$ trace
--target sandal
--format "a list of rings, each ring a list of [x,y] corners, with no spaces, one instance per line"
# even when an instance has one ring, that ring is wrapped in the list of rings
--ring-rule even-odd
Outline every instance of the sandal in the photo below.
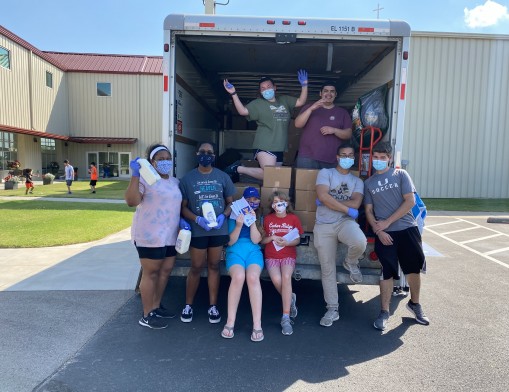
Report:
[[[258,329],[254,329],[252,330],[251,341],[255,342],[259,342],[263,340],[264,338],[263,330],[262,329],[256,330]]]
[[[229,327],[231,326],[224,325],[223,331],[221,332],[221,336],[226,339],[230,339],[234,337],[234,327]]]

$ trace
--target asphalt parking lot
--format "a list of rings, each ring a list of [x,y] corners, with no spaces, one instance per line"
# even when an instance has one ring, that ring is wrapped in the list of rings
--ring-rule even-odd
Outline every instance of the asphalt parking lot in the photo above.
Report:
[[[270,282],[262,282],[264,297],[263,315],[264,341],[256,344],[250,341],[251,321],[247,292],[242,295],[234,339],[228,340],[219,337],[223,323],[211,325],[206,318],[207,300],[206,281],[202,281],[195,305],[195,320],[187,325],[174,318],[166,330],[154,331],[137,325],[141,307],[140,298],[130,290],[100,290],[76,284],[81,290],[42,290],[36,274],[24,280],[1,291],[0,310],[3,334],[0,365],[5,391],[182,391],[186,390],[263,391],[389,390],[462,391],[467,390],[506,391],[509,384],[509,329],[509,304],[509,225],[486,223],[486,215],[430,214],[424,236],[427,253],[428,273],[424,276],[421,302],[432,323],[427,327],[416,324],[405,307],[407,299],[393,298],[388,329],[382,333],[371,327],[379,309],[378,286],[340,285],[340,319],[327,329],[317,324],[325,310],[320,281],[304,281],[294,283],[299,309],[292,336],[282,336],[279,325],[279,299]],[[170,309],[180,312],[184,301],[185,278],[171,278],[164,300]],[[223,277],[219,305],[225,319],[228,278]],[[128,255],[129,244],[119,238],[115,248],[116,254]],[[71,279],[56,265],[43,271],[48,277],[53,267],[60,280]]]

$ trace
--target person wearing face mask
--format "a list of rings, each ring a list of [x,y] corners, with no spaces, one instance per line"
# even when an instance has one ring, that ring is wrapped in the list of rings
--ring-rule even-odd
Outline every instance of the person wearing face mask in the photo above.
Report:
[[[143,314],[139,321],[139,325],[153,329],[160,329],[168,327],[165,320],[176,316],[164,307],[161,302],[167,283],[175,262],[176,254],[175,245],[179,228],[189,228],[189,224],[180,218],[180,208],[182,200],[182,195],[179,188],[179,181],[172,176],[173,162],[171,153],[165,145],[155,144],[148,147],[146,158],[162,178],[150,186],[140,175],[140,165],[137,158],[130,162],[131,176],[130,182],[125,193],[125,200],[128,206],[136,208],[131,229],[131,237],[139,255],[142,271],[140,290],[143,308]]]
[[[333,322],[339,319],[338,306],[338,295],[336,273],[336,256],[338,241],[348,246],[347,254],[342,266],[350,272],[350,278],[354,284],[362,282],[362,276],[357,262],[362,256],[366,248],[367,240],[359,225],[355,220],[358,216],[358,209],[362,204],[364,189],[362,180],[350,173],[350,169],[354,162],[354,147],[348,143],[340,146],[337,151],[337,167],[329,169],[323,169],[319,171],[316,182],[316,190],[319,203],[316,213],[316,223],[314,227],[314,245],[317,251],[321,267],[321,277],[327,311],[320,321],[320,325],[327,327],[331,326]]]
[[[186,284],[186,303],[181,315],[181,321],[187,323],[191,322],[193,318],[193,303],[200,281],[201,272],[206,264],[208,268],[209,305],[208,314],[209,322],[214,324],[222,321],[217,305],[217,301],[220,279],[219,265],[223,248],[229,242],[228,227],[224,223],[231,212],[231,204],[236,190],[229,176],[220,170],[212,166],[215,160],[215,151],[212,143],[206,142],[199,144],[196,156],[198,167],[190,171],[181,179],[180,186],[182,194],[182,214],[191,224],[192,238],[190,244],[191,267],[188,273]],[[202,206],[205,202],[211,203],[217,220],[215,224],[204,217]]]
[[[429,325],[429,319],[424,313],[420,304],[420,293],[421,283],[420,274],[425,264],[425,258],[422,246],[422,241],[417,223],[411,211],[415,203],[415,187],[409,174],[404,169],[394,169],[389,166],[392,156],[392,148],[389,142],[382,142],[375,145],[373,149],[373,167],[377,172],[365,181],[365,207],[366,217],[375,234],[375,251],[382,266],[380,285],[381,311],[374,323],[375,329],[385,330],[389,319],[389,309],[393,288],[393,279],[399,279],[398,262],[410,287],[410,299],[406,306],[409,311],[414,315],[416,322],[423,325]]]
[[[262,230],[260,220],[261,216],[260,209],[260,196],[258,190],[252,187],[247,187],[242,195],[251,207],[256,218],[256,222],[247,227],[244,223],[244,214],[239,214],[234,220],[232,216],[228,221],[229,241],[226,250],[226,266],[231,279],[228,295],[228,317],[221,333],[222,337],[228,339],[233,338],[237,311],[245,281],[247,283],[252,312],[253,324],[251,336],[251,341],[258,342],[264,339],[261,323],[262,301],[262,292],[260,282],[260,275],[263,269],[263,257],[259,243],[262,238]]]
[[[269,77],[262,77],[259,82],[259,90],[262,97],[254,100],[244,106],[237,94],[235,87],[225,78],[224,83],[224,88],[232,97],[235,107],[239,114],[246,117],[248,121],[256,121],[257,129],[253,145],[254,157],[259,163],[259,168],[240,166],[240,160],[234,163],[225,169],[234,181],[238,181],[238,174],[245,174],[263,181],[263,167],[268,166],[275,166],[277,162],[283,162],[283,153],[287,150],[288,128],[291,117],[291,113],[294,108],[303,106],[306,102],[308,89],[308,78],[306,70],[298,70],[298,79],[301,86],[301,92],[299,98],[286,95],[276,95],[277,87],[273,80]]]
[[[293,333],[292,320],[297,316],[298,310],[296,304],[296,294],[293,293],[291,280],[295,266],[297,254],[296,247],[300,242],[300,237],[303,233],[302,225],[298,217],[294,214],[288,196],[284,192],[276,191],[270,197],[270,201],[273,212],[268,215],[264,218],[264,236],[261,244],[266,244],[265,249],[265,262],[269,275],[274,286],[281,296],[282,300],[282,309],[281,326],[283,335],[290,335]],[[297,238],[289,239],[283,237],[295,229],[298,233]]]
[[[334,83],[329,81],[322,85],[320,91],[320,100],[313,103],[303,106],[299,114],[295,120],[295,127],[303,129],[295,166],[299,168],[318,169],[329,168],[333,168],[337,166],[336,154],[339,146],[349,141],[352,135],[352,121],[350,115],[346,110],[335,105],[334,101],[337,96],[337,92]]]

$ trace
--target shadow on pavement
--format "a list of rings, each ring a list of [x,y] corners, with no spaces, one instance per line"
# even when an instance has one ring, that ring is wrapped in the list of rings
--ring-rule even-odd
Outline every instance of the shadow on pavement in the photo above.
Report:
[[[287,389],[299,380],[314,384],[345,377],[349,366],[382,357],[396,350],[403,344],[401,337],[415,320],[409,319],[382,336],[373,328],[372,323],[379,310],[378,295],[367,302],[356,302],[351,291],[344,285],[339,285],[340,301],[340,319],[327,329],[317,324],[324,312],[321,281],[301,281],[293,284],[297,295],[299,314],[295,322],[293,336],[282,336],[280,326],[280,299],[270,282],[262,281],[264,298],[262,322],[266,339],[261,343],[250,342],[251,316],[246,289],[243,294],[239,308],[234,339],[227,340],[219,337],[226,318],[226,302],[229,278],[222,277],[219,308],[222,314],[222,323],[209,325],[207,314],[208,296],[206,280],[202,279],[194,306],[194,320],[190,323],[182,323],[179,318],[184,299],[185,278],[172,277],[165,294],[165,306],[177,313],[177,317],[169,321],[169,327],[164,330],[151,330],[138,325],[141,309],[140,296],[134,297],[67,363],[35,391],[132,391],[139,390],[162,391],[202,390],[245,391],[277,391]]]

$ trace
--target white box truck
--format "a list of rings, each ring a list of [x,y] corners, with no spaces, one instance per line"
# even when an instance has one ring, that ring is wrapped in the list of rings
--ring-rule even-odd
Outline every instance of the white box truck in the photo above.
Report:
[[[275,80],[279,93],[298,96],[301,89],[296,77],[298,69],[306,69],[309,75],[308,101],[317,100],[320,86],[326,80],[334,80],[338,91],[337,104],[351,111],[360,96],[384,84],[388,84],[387,112],[389,116],[389,126],[384,138],[393,144],[396,159],[400,156],[403,143],[406,88],[410,33],[410,26],[403,21],[229,16],[171,14],[164,20],[163,95],[163,117],[162,142],[174,150],[176,175],[179,179],[196,165],[195,154],[197,142],[210,140],[216,143],[220,154],[227,148],[234,148],[247,154],[254,137],[254,128],[237,116],[229,95],[223,88],[223,79],[227,78],[235,86],[240,98],[246,103],[257,97],[259,77],[269,75]],[[313,233],[306,233],[309,237],[309,246],[299,246],[295,278],[320,279],[320,268],[313,242]],[[379,264],[369,259],[369,249],[361,262],[365,283],[377,284]],[[341,267],[344,248],[338,247],[338,282],[351,283],[347,273]],[[176,263],[175,274],[186,274],[187,260],[181,260]]]

